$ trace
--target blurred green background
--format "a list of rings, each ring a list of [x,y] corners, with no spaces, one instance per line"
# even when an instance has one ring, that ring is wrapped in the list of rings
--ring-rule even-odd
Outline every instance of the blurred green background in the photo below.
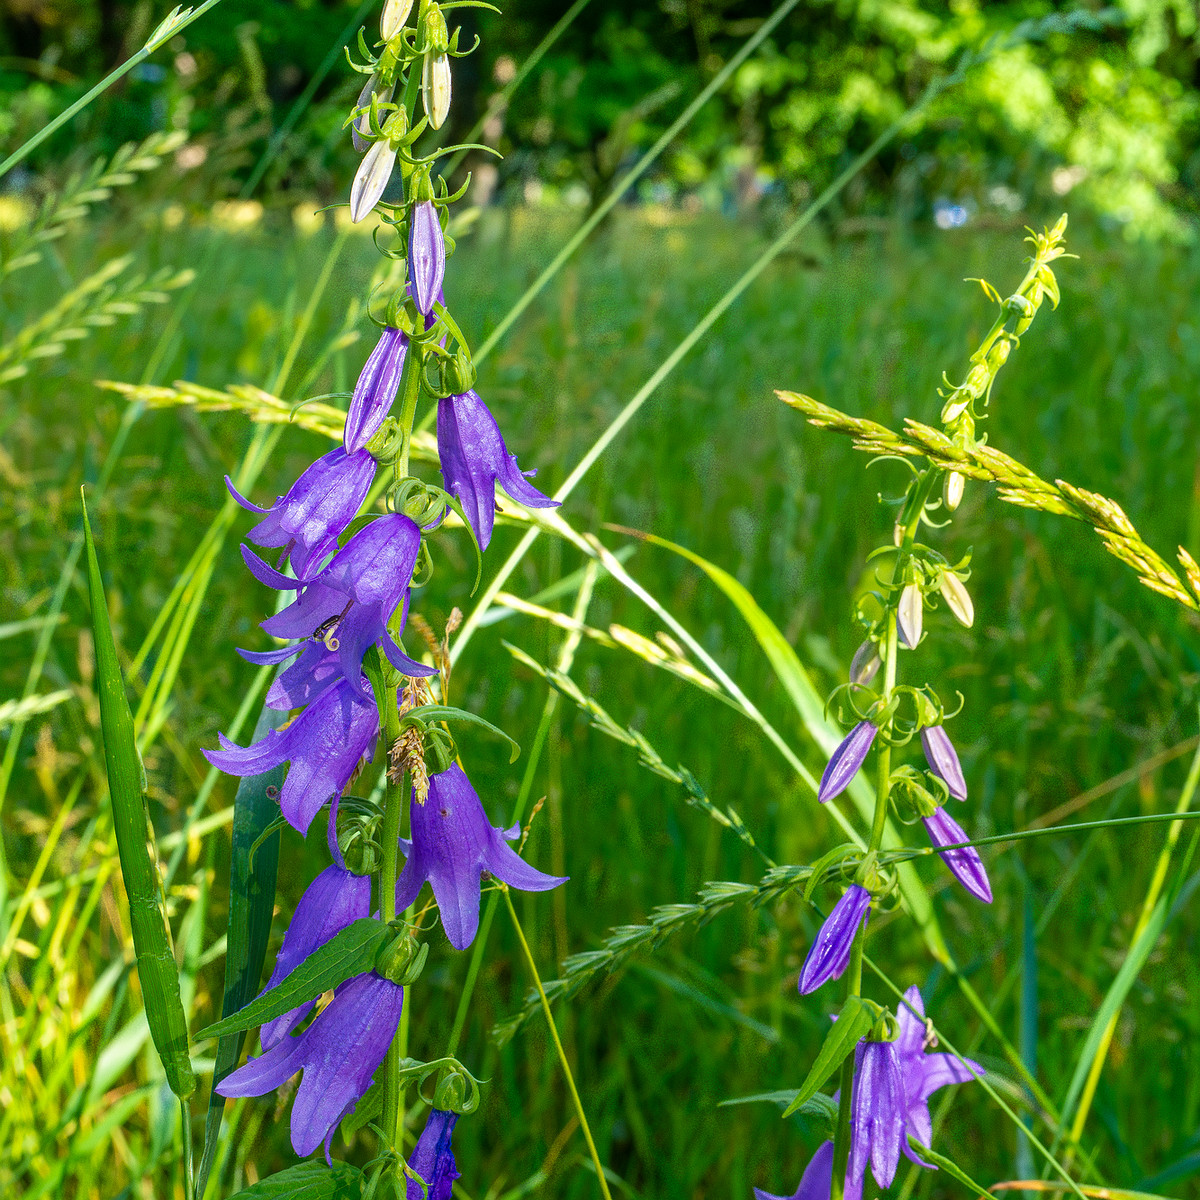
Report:
[[[887,423],[936,419],[942,371],[957,379],[993,314],[973,275],[1010,290],[1021,277],[1021,227],[1072,212],[1060,310],[1045,308],[1000,378],[989,439],[1039,472],[1114,496],[1165,556],[1181,542],[1200,556],[1200,255],[1195,246],[1196,10],[1146,4],[1099,31],[1034,44],[977,73],[860,176],[681,363],[562,510],[569,522],[620,547],[605,522],[658,532],[731,571],[785,633],[823,693],[839,682],[858,640],[848,601],[892,520],[877,498],[902,487],[901,466],[873,467],[841,440],[806,426],[771,393],[785,387]],[[344,28],[354,6],[224,2],[0,183],[6,279],[0,286],[0,703],[19,697],[79,520],[79,484],[89,483],[117,639],[128,667],[214,514],[253,431],[240,415],[155,410],[137,417],[104,494],[96,484],[129,406],[95,381],[270,385],[296,338],[323,267],[333,268],[299,348],[286,400],[348,391],[371,345],[362,305],[378,259],[370,240],[313,211],[344,196],[355,164],[339,125],[358,85],[337,65],[248,203],[233,202],[296,97]],[[479,385],[524,467],[555,488],[612,417],[780,228],[963,47],[1049,8],[1035,5],[801,5],[558,276],[482,366]],[[14,768],[1,816],[6,865],[0,936],[0,1191],[17,1196],[182,1196],[172,1108],[145,1042],[107,811],[84,583],[72,576],[38,691],[65,695],[20,725],[0,707]],[[1165,811],[1180,795],[1200,696],[1200,626],[1114,562],[1087,528],[1005,506],[972,484],[954,526],[932,537],[954,559],[973,546],[974,629],[931,616],[936,634],[913,660],[944,696],[961,690],[967,705],[953,726],[972,796],[958,816],[976,836],[1021,827],[1082,792],[1098,791],[1079,819]],[[718,1109],[721,1099],[798,1085],[823,1035],[832,998],[798,999],[794,979],[816,925],[794,899],[770,910],[737,908],[604,979],[557,1012],[602,1157],[634,1197],[750,1196],[753,1185],[790,1194],[820,1133],[768,1104]],[[484,135],[506,153],[448,267],[447,299],[478,345],[635,155],[683,108],[768,10],[750,5],[616,5],[593,0]],[[1061,1101],[1091,1018],[1121,963],[1165,833],[1154,827],[1040,839],[989,858],[996,903],[976,906],[931,862],[920,866],[961,966],[1051,1097]],[[533,863],[571,874],[567,889],[518,904],[543,971],[713,879],[757,880],[759,859],[562,701],[533,788],[547,798],[526,850]],[[1200,1152],[1198,921],[1183,901],[1124,1006],[1086,1131],[1080,1178],[1174,1196],[1196,1195]],[[738,813],[774,860],[804,863],[827,849],[837,829],[755,726],[725,706],[629,653],[584,642],[572,674],[585,690]],[[498,921],[461,1055],[488,1082],[483,1109],[456,1131],[464,1196],[595,1195],[559,1068],[539,1017],[502,1050],[487,1031],[519,1008],[528,983],[511,931]],[[239,516],[221,553],[146,764],[159,840],[178,828],[205,774],[200,750],[226,729],[255,671],[232,648],[263,648],[268,597],[238,561]],[[157,7],[9,2],[0,82],[4,144],[12,148],[148,36]],[[824,762],[735,608],[691,565],[643,545],[626,566],[716,656],[817,774]],[[195,1029],[220,1005],[229,835],[219,820],[191,842],[170,898]],[[553,663],[560,635],[532,618],[512,614],[480,631],[455,674],[457,699],[531,743],[546,687],[504,651],[503,638]],[[563,10],[535,3],[478,21],[484,49],[456,75],[454,134],[462,134]],[[959,1088],[936,1144],[985,1184],[1037,1171],[1026,1142],[978,1088]],[[48,241],[29,242],[42,199],[120,143],[172,128],[184,134]],[[879,923],[869,948],[965,1048],[982,1028],[907,922]],[[238,1106],[220,1195],[290,1163],[285,1097]],[[466,963],[440,940],[412,1000],[414,1053],[435,1058],[450,1027]],[[438,569],[416,607],[439,632],[454,605],[470,610],[471,551],[461,533],[438,541]],[[520,776],[495,742],[465,736],[464,757],[495,819],[509,814]],[[576,550],[545,537],[507,585],[530,598],[583,565]],[[655,637],[661,622],[604,575],[586,619]],[[289,429],[253,493],[261,503],[282,490],[327,442]],[[285,834],[276,935],[327,851]],[[973,1051],[1023,1113],[1027,1100],[989,1034]],[[945,1173],[900,1172],[893,1195],[962,1195]],[[519,534],[502,525],[484,571],[495,570]],[[152,652],[130,684],[135,707],[157,662]],[[80,298],[79,286],[125,255],[132,260]],[[207,811],[231,804],[233,781],[220,780]]]

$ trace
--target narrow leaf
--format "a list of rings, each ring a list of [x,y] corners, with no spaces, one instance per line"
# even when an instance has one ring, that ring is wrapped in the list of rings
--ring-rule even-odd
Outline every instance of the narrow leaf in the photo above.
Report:
[[[1098,1200],[1169,1200],[1160,1194],[1108,1187],[1101,1185],[1077,1184],[1077,1190],[1084,1196]],[[993,1193],[1002,1191],[1013,1190],[1036,1192],[1058,1192],[1069,1190],[1065,1181],[1030,1179],[999,1182],[991,1185],[989,1192]]]
[[[363,1175],[359,1169],[344,1162],[337,1162],[331,1168],[324,1163],[311,1161],[302,1163],[267,1177],[238,1193],[229,1200],[359,1200],[363,1190]]]
[[[727,1099],[719,1103],[717,1107],[728,1107],[759,1102],[767,1102],[787,1107],[793,1104],[799,1093],[797,1089],[784,1089]],[[830,1096],[822,1092],[818,1092],[793,1110],[801,1115],[824,1118],[832,1123],[836,1118],[837,1106]]]
[[[941,1168],[977,1195],[986,1200],[990,1200],[990,1193],[977,1183],[950,1159],[920,1144],[910,1135],[908,1139],[910,1145],[918,1156],[926,1162]]]
[[[375,919],[363,918],[352,923],[313,952],[275,987],[263,993],[241,1010],[199,1031],[196,1036],[198,1041],[247,1030],[279,1017],[353,977],[371,969],[389,931],[388,925]]]
[[[194,1093],[196,1084],[190,1060],[186,1019],[180,996],[179,978],[166,919],[160,900],[159,878],[148,848],[149,827],[144,798],[144,774],[135,743],[133,722],[108,615],[98,560],[85,505],[83,513],[98,691],[106,769],[121,870],[129,903],[131,925],[138,971],[150,1033],[172,1091],[183,1100]]]
[[[282,788],[286,768],[282,764],[268,773],[241,778],[236,792],[231,837],[230,896],[226,935],[227,943],[222,1018],[229,1017],[245,1007],[259,990],[270,932],[275,899],[279,848],[279,832],[263,836],[278,814],[278,803],[267,790]],[[245,1030],[219,1038],[202,1151],[197,1179],[196,1195],[203,1198],[216,1153],[226,1099],[214,1089],[237,1066],[245,1043]],[[263,706],[251,740],[258,741],[287,721],[288,714]]]
[[[520,753],[520,745],[501,729],[475,713],[455,707],[436,704],[430,704],[411,709],[403,715],[405,719],[416,718],[426,722],[441,721],[461,721],[479,725],[507,741],[512,747],[510,762],[515,762]]]
[[[869,1032],[874,1020],[872,1011],[860,997],[851,995],[845,1002],[837,1020],[827,1034],[817,1058],[795,1098],[783,1113],[784,1118],[801,1109],[804,1104],[815,1096],[820,1088],[840,1066],[847,1055],[853,1052],[859,1040]]]

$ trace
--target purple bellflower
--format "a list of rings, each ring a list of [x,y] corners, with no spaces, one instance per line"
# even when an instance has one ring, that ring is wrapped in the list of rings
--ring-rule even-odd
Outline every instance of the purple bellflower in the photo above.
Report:
[[[368,359],[357,381],[347,414],[344,433],[344,446],[347,453],[352,454],[362,449],[381,426],[397,396],[409,340],[401,330],[388,326],[383,329],[378,342]]]
[[[845,1187],[845,1200],[860,1200],[868,1160],[876,1181],[881,1188],[887,1188],[893,1181],[905,1139],[905,1095],[899,1060],[893,1042],[863,1040],[857,1047],[851,1111],[851,1140]]]
[[[408,1178],[406,1200],[451,1200],[453,1181],[460,1177],[451,1147],[451,1135],[458,1118],[456,1113],[431,1108],[424,1128],[408,1161],[408,1165],[425,1183],[425,1191],[415,1179]]]
[[[301,1034],[285,1036],[258,1058],[250,1060],[219,1083],[215,1090],[225,1097],[259,1096],[280,1087],[299,1071],[303,1072],[291,1113],[291,1140],[297,1155],[307,1157],[324,1141],[327,1160],[333,1132],[365,1094],[394,1037],[400,1020],[404,996],[403,988],[371,971],[354,977],[338,987],[331,1001]]]
[[[423,805],[414,796],[411,808],[412,843],[401,843],[408,859],[396,885],[396,910],[402,911],[415,900],[425,881],[429,880],[449,942],[462,951],[472,943],[478,927],[482,875],[485,871],[520,891],[545,891],[563,884],[567,878],[550,876],[533,868],[504,843],[519,837],[519,826],[503,831],[492,826],[470,781],[458,765],[453,763],[446,771],[430,775],[428,797]]]
[[[991,903],[993,898],[990,882],[980,856],[974,847],[960,845],[970,840],[964,831],[943,807],[939,807],[933,816],[922,819],[932,843],[936,846],[955,846],[959,848],[938,852],[954,876],[972,896],[984,903]]]
[[[529,483],[527,477],[536,473],[520,471],[515,455],[509,453],[493,416],[475,391],[471,390],[461,395],[440,399],[438,405],[437,434],[440,465],[446,489],[459,499],[482,550],[488,546],[493,531],[495,511],[495,485],[497,480],[512,499],[530,508],[557,507],[559,502],[546,497]]]
[[[824,922],[809,951],[799,977],[799,992],[803,995],[811,993],[827,982],[840,977],[848,965],[852,944],[859,928],[868,918],[871,896],[869,891],[858,885],[852,885],[839,900]]]
[[[302,580],[312,574],[330,552],[336,548],[338,537],[354,518],[369,490],[375,474],[376,462],[365,449],[348,455],[340,446],[320,458],[307,468],[287,493],[269,508],[258,507],[241,496],[227,475],[225,481],[229,492],[243,508],[265,516],[246,536],[259,547],[284,547],[280,568],[289,557],[295,574]]]
[[[436,209],[432,201],[422,201],[411,208],[409,220],[408,263],[410,282],[410,292],[418,310],[427,317],[432,312],[434,301],[441,296],[445,270],[445,240]]]
[[[285,730],[270,730],[261,740],[243,749],[219,734],[220,750],[203,752],[210,763],[226,773],[237,776],[260,775],[287,761],[291,764],[279,797],[282,813],[289,823],[304,835],[321,805],[340,794],[363,759],[370,759],[379,726],[378,712],[373,700],[363,704],[348,681],[342,679],[326,689]]]
[[[278,674],[267,694],[266,705],[278,711],[287,711],[308,706],[324,691],[343,677],[340,659],[336,650],[329,650],[322,641],[309,640],[276,650],[261,652],[253,652],[238,648],[238,654],[249,662],[259,665],[278,665],[299,654],[295,662]]]
[[[755,1187],[754,1192],[756,1200],[829,1200],[831,1192],[833,1157],[834,1146],[832,1141],[826,1141],[817,1149],[805,1170],[796,1191],[789,1197],[778,1196]]]
[[[270,635],[287,639],[302,639],[319,635],[328,649],[337,651],[345,680],[363,703],[374,703],[360,671],[363,655],[370,645],[378,643],[392,664],[407,676],[427,676],[437,673],[406,656],[389,633],[388,622],[407,594],[420,545],[421,531],[411,519],[401,514],[387,514],[371,522],[346,543],[323,570],[305,585],[294,602],[261,624]],[[302,584],[273,570],[243,547],[243,557],[251,571],[261,582],[281,590],[298,590]]]
[[[357,875],[347,870],[338,852],[335,862],[318,875],[302,896],[289,925],[265,990],[275,987],[315,950],[356,920],[369,917],[372,879],[367,875]],[[267,1052],[284,1040],[311,1012],[316,1001],[309,1002],[263,1025],[260,1030],[261,1048]]]
[[[876,726],[869,720],[862,720],[855,726],[834,751],[821,778],[818,794],[819,802],[825,803],[841,794],[848,786],[863,764],[878,731]]]
[[[951,795],[958,800],[963,801],[967,799],[967,787],[957,752],[941,724],[920,729],[920,735],[926,759],[932,771],[945,781]]]

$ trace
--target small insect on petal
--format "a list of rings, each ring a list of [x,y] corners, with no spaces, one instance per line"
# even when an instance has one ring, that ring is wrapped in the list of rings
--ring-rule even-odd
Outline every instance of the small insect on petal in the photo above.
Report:
[[[909,648],[915,648],[921,638],[923,625],[923,600],[918,584],[912,583],[903,588],[897,611],[897,624],[902,643]]]
[[[954,573],[947,571],[940,576],[939,589],[952,613],[962,625],[969,628],[973,625],[974,617],[973,603],[965,587]]]
[[[421,88],[423,107],[431,127],[435,130],[440,128],[448,116],[451,100],[451,74],[448,54],[443,53],[432,55],[426,55],[423,62]]]
[[[366,153],[357,171],[352,185],[350,204],[352,222],[357,223],[372,211],[382,195],[390,179],[397,156],[397,150],[384,138],[374,143]]]
[[[413,7],[414,0],[385,0],[380,22],[381,36],[384,41],[390,41],[406,23]]]

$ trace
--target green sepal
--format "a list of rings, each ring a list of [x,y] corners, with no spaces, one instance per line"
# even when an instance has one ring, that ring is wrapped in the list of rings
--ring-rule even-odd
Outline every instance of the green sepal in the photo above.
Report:
[[[804,888],[803,895],[804,902],[810,902],[813,894],[818,884],[824,881],[826,870],[839,860],[854,856],[861,861],[861,852],[858,847],[850,843],[844,843],[833,848],[811,865],[811,873]]]
[[[857,1044],[871,1029],[875,1022],[878,1006],[865,1001],[861,997],[852,995],[847,998],[837,1019],[829,1030],[817,1058],[791,1104],[784,1110],[783,1117],[790,1116],[815,1096],[821,1087],[839,1067],[848,1054],[853,1052]]]
[[[260,995],[243,1009],[199,1031],[195,1040],[216,1037],[249,1029],[274,1019],[312,1000],[349,979],[373,968],[378,954],[393,931],[383,922],[368,917],[352,923],[318,948],[291,971],[279,984]]]

